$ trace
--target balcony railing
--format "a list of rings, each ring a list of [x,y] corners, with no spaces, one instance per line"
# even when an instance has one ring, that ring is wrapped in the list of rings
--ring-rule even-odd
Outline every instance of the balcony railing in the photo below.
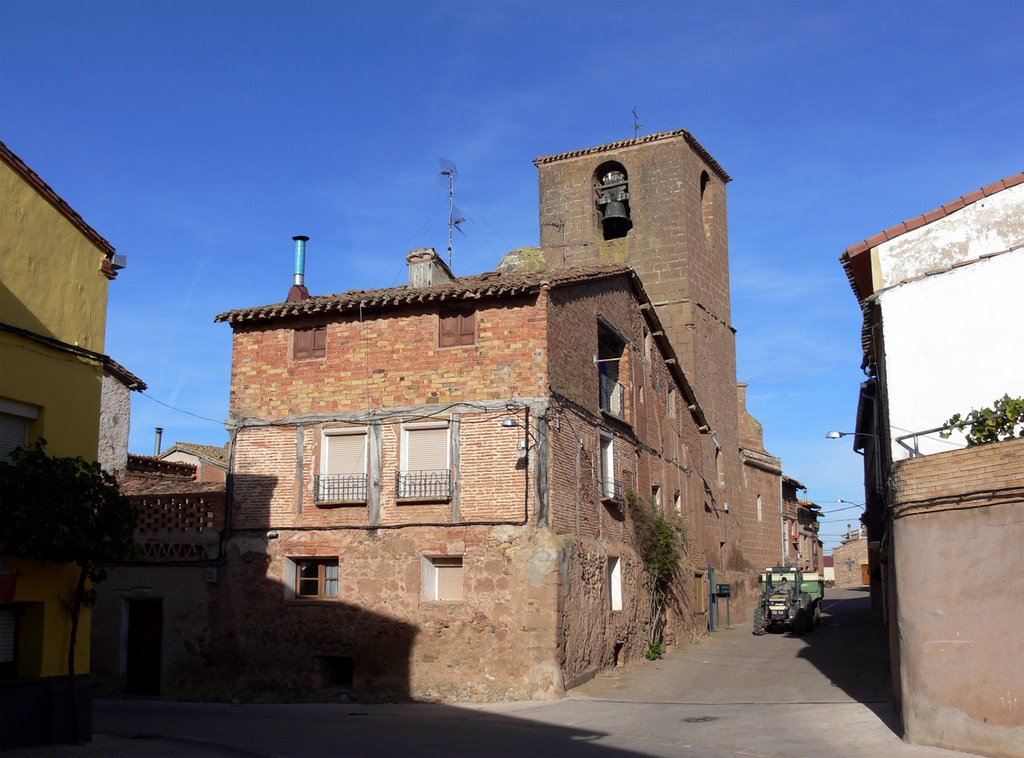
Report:
[[[603,480],[601,483],[601,496],[602,500],[618,502],[621,503],[624,499],[625,486],[623,482],[618,480]]]
[[[350,474],[348,475],[323,475],[314,477],[315,502],[332,502],[365,503],[367,499],[367,474]]]
[[[624,414],[624,396],[625,394],[623,385],[603,374],[599,375],[600,381],[600,407],[602,411],[606,411],[621,418]]]
[[[432,499],[439,500],[451,498],[451,472],[447,470],[432,470],[430,471],[419,471],[401,472],[397,474],[397,498],[402,499]]]

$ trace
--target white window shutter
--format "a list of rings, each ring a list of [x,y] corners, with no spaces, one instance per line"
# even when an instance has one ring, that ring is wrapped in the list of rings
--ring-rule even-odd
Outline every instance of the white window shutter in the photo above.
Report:
[[[435,559],[435,569],[437,573],[437,595],[439,600],[456,601],[463,601],[463,565],[461,559]]]
[[[364,474],[366,470],[366,444],[367,436],[364,432],[360,434],[327,435],[327,453],[325,474],[332,475],[341,475]]]
[[[432,471],[447,470],[449,466],[448,455],[448,448],[449,430],[446,426],[441,428],[406,429],[406,451],[407,471]]]
[[[27,443],[28,421],[23,418],[0,412],[0,461],[11,462],[10,454],[18,447],[25,447]]]

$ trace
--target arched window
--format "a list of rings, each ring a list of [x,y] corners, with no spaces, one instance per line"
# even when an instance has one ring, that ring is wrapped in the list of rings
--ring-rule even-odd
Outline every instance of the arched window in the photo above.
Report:
[[[595,201],[604,239],[609,240],[625,237],[632,227],[631,213],[629,203],[628,176],[624,167],[616,162],[605,162],[595,171],[594,178]]]
[[[712,210],[710,181],[710,177],[707,171],[702,171],[700,178],[700,203],[701,207],[702,221],[706,235],[710,237],[711,233],[712,217]]]

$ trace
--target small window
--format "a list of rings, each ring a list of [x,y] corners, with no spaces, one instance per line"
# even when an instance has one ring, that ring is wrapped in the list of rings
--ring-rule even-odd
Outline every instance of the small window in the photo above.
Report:
[[[294,350],[293,355],[296,360],[305,359],[323,358],[326,354],[326,327],[318,327],[309,329],[297,329],[294,333]]]
[[[601,493],[602,499],[619,499],[621,487],[620,482],[616,480],[615,473],[613,437],[602,434],[600,441],[600,459]]]
[[[759,522],[762,521],[762,498],[759,494],[756,498],[756,507],[757,519]]]
[[[336,598],[339,594],[339,564],[337,559],[290,559],[292,572],[294,598],[303,600]]]
[[[609,556],[607,570],[610,605],[611,611],[621,611],[623,607],[622,598],[621,561],[620,557],[615,557]]]
[[[599,393],[600,409],[621,418],[624,417],[625,389],[619,378],[624,373],[625,341],[617,332],[602,321],[598,322],[598,353],[597,357],[599,380]]]
[[[676,415],[676,405],[677,407],[676,391],[674,387],[670,387],[668,393],[668,401],[667,401],[669,417],[674,418]]]
[[[654,485],[651,489],[651,503],[656,509],[660,511],[662,505],[661,486],[659,485]]]
[[[643,328],[643,357],[645,361],[649,361],[651,357],[651,347],[652,337],[649,329],[648,329],[646,325]]]
[[[682,506],[681,498],[681,494],[679,490],[675,490],[673,498],[673,504],[676,514],[681,514]]]
[[[422,593],[424,601],[450,602],[462,602],[464,577],[462,557],[423,557],[423,582]]]
[[[474,311],[467,312],[451,312],[441,313],[439,319],[440,324],[439,333],[439,347],[445,347],[471,345],[475,344],[475,337],[476,315]]]

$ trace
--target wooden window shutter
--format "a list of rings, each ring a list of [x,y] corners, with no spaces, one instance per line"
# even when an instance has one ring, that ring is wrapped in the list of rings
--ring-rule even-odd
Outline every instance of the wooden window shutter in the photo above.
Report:
[[[407,471],[435,471],[448,469],[448,444],[449,430],[446,426],[441,428],[411,429],[406,429],[406,453]]]
[[[459,319],[457,315],[449,314],[442,314],[440,317],[440,329],[439,346],[446,347],[454,346],[458,344],[459,330]]]
[[[475,343],[475,312],[463,313],[458,318],[458,333],[457,344],[462,345],[471,345]]]
[[[355,434],[331,435],[327,436],[327,453],[325,474],[332,475],[363,474],[366,470],[366,445],[367,435],[363,433]]]
[[[326,327],[321,327],[311,330],[310,357],[317,358],[321,358],[325,357],[326,351]]]
[[[299,359],[309,358],[312,344],[312,336],[310,330],[296,330],[294,334],[294,358]]]
[[[463,600],[463,563],[461,558],[435,558],[434,562],[437,575],[437,600],[459,601]]]

